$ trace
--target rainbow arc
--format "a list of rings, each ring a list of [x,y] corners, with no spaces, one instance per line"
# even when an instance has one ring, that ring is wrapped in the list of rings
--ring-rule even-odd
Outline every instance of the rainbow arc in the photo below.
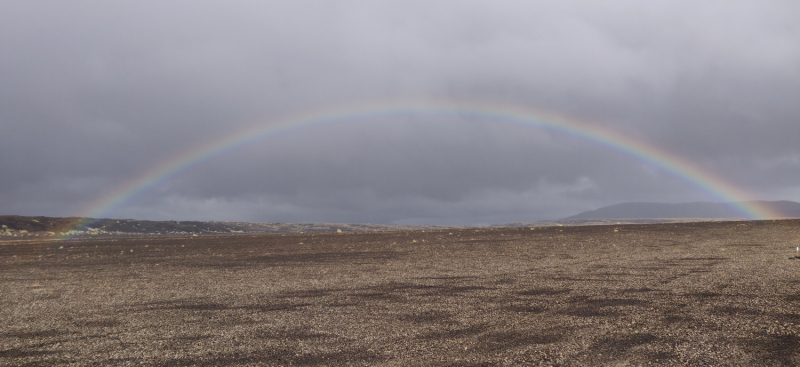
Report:
[[[442,103],[401,103],[397,104],[372,105],[343,110],[331,110],[253,125],[199,145],[167,159],[109,191],[89,204],[78,215],[82,217],[100,218],[117,209],[144,192],[180,173],[189,170],[213,159],[250,145],[303,130],[358,121],[398,116],[439,117],[468,117],[489,122],[510,124],[554,131],[585,140],[652,165],[706,192],[719,201],[728,203],[747,219],[766,219],[780,216],[768,207],[754,200],[752,196],[720,176],[714,174],[678,155],[596,124],[566,117],[552,112],[508,106],[484,104]]]

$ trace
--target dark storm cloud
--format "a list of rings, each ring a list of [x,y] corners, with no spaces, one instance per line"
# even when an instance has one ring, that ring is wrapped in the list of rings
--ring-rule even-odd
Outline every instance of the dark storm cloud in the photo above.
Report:
[[[610,128],[677,153],[763,199],[800,200],[800,103],[800,5],[789,1],[681,2],[528,2],[414,1],[370,3],[339,1],[295,2],[84,2],[7,2],[0,13],[0,198],[3,214],[76,215],[95,198],[182,151],[235,130],[256,124],[267,124],[306,112],[386,101],[477,101],[551,110]],[[712,196],[642,161],[557,133],[466,118],[389,117],[298,132],[242,149],[161,183],[108,215],[158,219],[430,223],[494,223],[555,218],[617,202],[714,200]]]

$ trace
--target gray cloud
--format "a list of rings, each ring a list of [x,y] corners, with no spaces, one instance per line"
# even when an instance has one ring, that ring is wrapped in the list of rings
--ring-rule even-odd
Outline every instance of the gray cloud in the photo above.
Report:
[[[800,200],[800,104],[800,5],[790,1],[679,2],[543,2],[411,1],[383,3],[336,1],[282,2],[137,2],[127,3],[87,2],[9,2],[0,14],[0,207],[4,214],[75,215],[96,198],[179,153],[232,131],[325,109],[402,101],[474,102],[550,110],[618,131],[676,153],[762,199]],[[713,196],[649,164],[556,132],[460,117],[406,117],[377,118],[300,131],[250,146],[182,173],[131,200],[107,215],[157,219],[184,219],[412,223],[491,223],[555,218],[617,202],[716,200]]]

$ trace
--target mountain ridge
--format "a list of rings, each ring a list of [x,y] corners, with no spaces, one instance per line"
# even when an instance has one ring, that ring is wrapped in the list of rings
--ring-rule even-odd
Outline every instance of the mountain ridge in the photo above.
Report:
[[[725,219],[747,219],[733,206],[745,203],[768,207],[772,211],[780,214],[782,218],[800,218],[800,203],[784,200],[782,201],[755,201],[731,203],[698,202],[682,203],[633,202],[616,204],[581,213],[561,219],[565,220],[606,219],[641,219],[664,218],[702,218]]]

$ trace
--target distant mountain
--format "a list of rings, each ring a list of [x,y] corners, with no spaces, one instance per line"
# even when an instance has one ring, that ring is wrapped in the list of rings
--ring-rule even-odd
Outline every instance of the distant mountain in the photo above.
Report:
[[[618,204],[604,207],[565,218],[563,220],[590,219],[641,219],[664,218],[704,218],[727,219],[742,218],[742,214],[734,208],[736,206],[729,203],[722,203],[700,202],[672,204],[664,203],[647,203],[635,202]],[[800,203],[789,201],[757,201],[752,203],[770,208],[773,212],[778,213],[784,218],[800,218]]]

